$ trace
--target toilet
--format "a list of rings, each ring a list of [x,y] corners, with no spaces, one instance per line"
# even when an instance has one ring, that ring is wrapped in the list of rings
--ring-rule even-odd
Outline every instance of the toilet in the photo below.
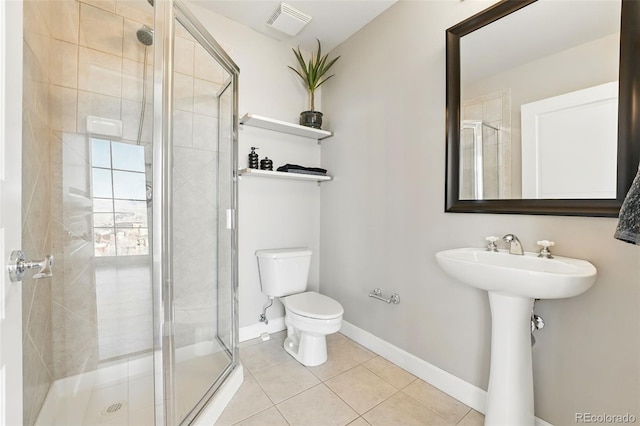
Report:
[[[306,291],[312,252],[305,248],[292,248],[290,249],[280,249],[260,250],[256,251],[262,292],[270,298],[278,297],[286,309],[285,321],[287,328],[287,337],[284,342],[284,349],[298,361],[305,366],[316,366],[324,363],[327,359],[326,335],[340,331],[344,309],[337,301],[313,291]]]

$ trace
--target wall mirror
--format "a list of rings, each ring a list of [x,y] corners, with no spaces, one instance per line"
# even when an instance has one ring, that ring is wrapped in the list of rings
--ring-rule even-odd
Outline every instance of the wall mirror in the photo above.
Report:
[[[446,30],[447,91],[446,95],[447,145],[446,211],[594,216],[616,216],[637,170],[640,159],[640,55],[640,2],[632,0],[594,1],[504,0]]]

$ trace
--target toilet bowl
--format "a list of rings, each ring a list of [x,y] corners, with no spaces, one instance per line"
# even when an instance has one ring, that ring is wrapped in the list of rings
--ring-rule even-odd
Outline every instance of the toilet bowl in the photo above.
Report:
[[[285,320],[287,328],[287,337],[284,342],[284,349],[297,360],[305,366],[315,366],[323,364],[327,359],[326,335],[339,331],[342,323],[343,309],[339,303],[328,297],[315,292],[307,292],[281,298],[286,311]]]
[[[324,363],[327,359],[326,335],[337,332],[341,327],[344,310],[341,304],[327,296],[311,291],[306,291],[309,268],[312,252],[307,249],[275,249],[256,251],[262,292],[270,298],[278,297],[285,308],[285,321],[287,329],[287,337],[284,342],[284,349],[298,361],[306,366],[316,366]]]

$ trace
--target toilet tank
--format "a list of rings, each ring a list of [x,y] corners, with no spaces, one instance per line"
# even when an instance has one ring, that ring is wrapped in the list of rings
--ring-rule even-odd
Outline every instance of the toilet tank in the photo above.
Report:
[[[256,251],[262,292],[267,296],[276,297],[280,297],[303,292],[306,290],[309,271],[312,253],[311,250],[304,248],[292,248],[288,249],[280,249],[260,250]]]

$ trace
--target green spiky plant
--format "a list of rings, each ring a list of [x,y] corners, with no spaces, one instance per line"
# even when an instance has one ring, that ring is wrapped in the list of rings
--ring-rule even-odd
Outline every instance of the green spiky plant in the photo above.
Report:
[[[329,79],[335,75],[335,73],[325,78],[323,78],[328,71],[340,57],[339,56],[328,62],[328,53],[321,57],[321,44],[319,40],[317,40],[318,46],[317,54],[311,56],[308,63],[306,63],[299,48],[297,49],[292,49],[301,69],[300,71],[290,66],[289,66],[303,81],[310,94],[310,111],[314,111],[315,90]]]

